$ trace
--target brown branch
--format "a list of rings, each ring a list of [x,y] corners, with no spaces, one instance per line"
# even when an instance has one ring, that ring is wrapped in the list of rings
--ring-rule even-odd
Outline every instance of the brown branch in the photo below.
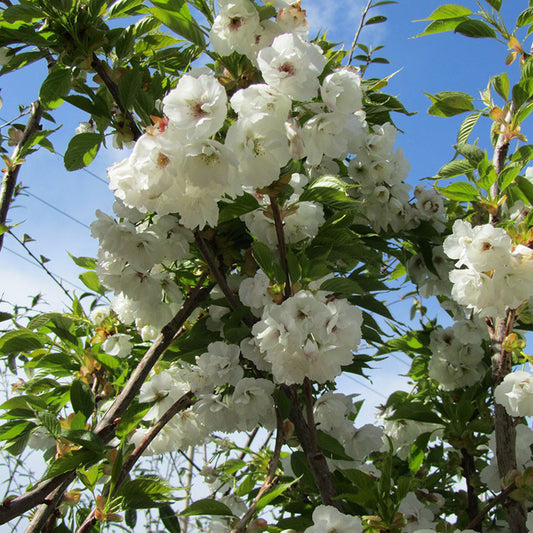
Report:
[[[22,136],[19,142],[12,153],[8,167],[2,179],[0,190],[0,225],[5,226],[9,209],[13,196],[22,161],[18,161],[23,148],[35,132],[39,130],[42,113],[42,109],[39,99],[31,104],[30,115]],[[0,236],[0,252],[3,245],[4,235],[3,232]]]
[[[283,422],[279,413],[278,409],[276,409],[276,422],[277,426],[276,431],[276,440],[272,458],[269,463],[268,472],[262,485],[249,508],[241,519],[231,531],[231,533],[245,533],[248,525],[255,515],[257,511],[257,505],[259,501],[267,491],[271,489],[276,484],[277,480],[275,475],[279,462],[281,450],[283,443]]]
[[[461,462],[461,466],[464,478],[465,478],[467,487],[467,513],[470,521],[472,521],[479,515],[479,500],[476,488],[473,482],[473,478],[477,473],[474,461],[474,456],[468,452],[465,448],[461,448],[461,453],[462,457]],[[477,524],[474,526],[469,526],[470,528],[480,532],[482,531],[481,524]]]
[[[71,482],[71,480],[67,479],[50,494],[45,503],[41,505],[33,516],[30,524],[24,533],[42,533],[49,520],[54,514],[57,506],[61,500],[65,491]]]
[[[284,290],[284,295],[285,299],[289,298],[292,294],[292,290],[287,258],[286,243],[283,227],[284,224],[282,218],[277,198],[270,196],[270,203],[274,220],[280,255],[282,266],[286,276],[286,282]]]
[[[186,321],[190,315],[201,301],[206,298],[213,286],[202,287],[207,276],[203,275],[200,279],[180,310],[176,315],[163,329],[145,355],[129,379],[120,395],[116,399],[94,431],[107,443],[114,435],[114,429],[118,420],[133,400],[150,371],[164,351],[168,348],[176,333]],[[5,523],[44,502],[49,494],[65,481],[72,482],[76,476],[75,469],[40,483],[36,488],[12,500],[4,501],[0,509],[0,524]]]
[[[487,504],[471,521],[468,525],[466,529],[474,529],[490,511],[494,507],[506,499],[509,494],[516,488],[516,484],[513,482],[508,486],[504,489]]]
[[[366,16],[370,8],[372,0],[368,0],[366,6],[362,9],[361,18],[359,25],[357,29],[352,43],[348,61],[348,66],[352,63],[354,51],[356,46],[366,18]]]
[[[149,431],[133,451],[123,465],[119,476],[115,483],[111,497],[115,496],[118,489],[125,480],[132,469],[148,446],[155,438],[169,421],[179,412],[188,408],[194,403],[192,392],[188,392],[177,400],[163,415],[154,426],[151,427]],[[98,521],[96,517],[95,509],[93,509],[78,529],[76,533],[89,533],[94,526]]]
[[[294,425],[295,432],[306,456],[307,461],[310,467],[317,487],[324,505],[330,505],[342,511],[341,503],[336,499],[337,495],[332,476],[325,458],[319,446],[313,442],[313,438],[312,431],[307,423],[299,406],[298,391],[296,386],[281,385],[281,389],[289,399],[290,405],[289,418]]]
[[[108,65],[97,57],[96,54],[93,54],[91,66],[102,80],[117,105],[127,121],[135,141],[139,139],[142,134],[131,112],[127,109],[124,106],[121,99],[118,86],[110,76],[108,72]]]

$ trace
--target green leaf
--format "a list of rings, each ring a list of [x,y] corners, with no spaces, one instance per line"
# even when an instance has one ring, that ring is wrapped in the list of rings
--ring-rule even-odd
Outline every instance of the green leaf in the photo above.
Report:
[[[514,166],[508,166],[503,169],[498,178],[500,185],[500,190],[503,191],[510,185],[513,183],[520,172],[522,167],[519,165]]]
[[[1,322],[12,319],[14,317],[12,314],[5,312],[0,312],[0,322]]]
[[[0,440],[10,440],[14,439],[36,427],[35,423],[27,421],[16,420],[12,420],[0,426]]]
[[[71,89],[72,83],[72,73],[69,69],[56,65],[50,72],[44,81],[40,89],[39,97],[43,106],[48,109],[53,109],[59,107],[63,101],[63,97],[67,96]]]
[[[471,38],[496,38],[496,34],[494,30],[487,24],[481,21],[477,20],[467,20],[462,22],[455,28],[455,32]]]
[[[188,506],[185,510],[180,513],[180,516],[198,516],[202,515],[209,516],[233,516],[233,513],[230,508],[221,502],[213,499],[207,498],[195,502]]]
[[[84,285],[92,291],[102,295],[107,292],[106,288],[102,286],[99,282],[96,272],[92,271],[88,271],[79,275],[79,279],[81,280]]]
[[[190,14],[187,4],[183,3],[179,10],[171,11],[158,7],[150,8],[150,13],[158,20],[170,29],[179,35],[183,36],[191,42],[205,49],[205,39],[202,31]]]
[[[399,406],[391,417],[388,418],[391,420],[402,420],[406,419],[421,422],[445,425],[443,420],[433,411],[429,405],[423,404],[420,402],[410,402]]]
[[[474,110],[471,96],[465,93],[453,91],[445,91],[434,95],[426,94],[432,101],[433,105],[429,108],[428,113],[435,116],[448,117]]]
[[[70,171],[81,169],[89,165],[95,157],[103,140],[103,136],[98,133],[92,133],[88,132],[75,135],[69,143],[64,158],[64,164],[66,169]]]
[[[442,20],[451,19],[468,16],[468,15],[473,14],[471,10],[465,7],[459,5],[453,4],[446,4],[439,7],[428,17],[420,20]]]
[[[100,455],[95,453],[96,452],[86,449],[80,449],[72,452],[72,453],[56,458],[50,465],[42,480],[53,478],[59,475],[76,469],[80,466],[86,467],[91,465],[100,458]]]
[[[89,270],[95,270],[97,265],[97,263],[96,259],[89,257],[79,256],[81,257],[76,257],[69,253],[69,255],[76,265],[82,268]]]
[[[446,197],[451,200],[463,202],[470,202],[479,199],[479,194],[475,187],[469,183],[465,182],[456,182],[451,184],[446,187],[436,187],[438,191]]]
[[[521,176],[519,176],[516,181],[520,190],[525,196],[531,205],[533,205],[533,183],[527,179]]]
[[[72,406],[75,412],[81,412],[88,419],[93,413],[95,405],[95,401],[93,393],[86,383],[76,379],[72,383],[70,389],[70,397]]]
[[[473,165],[477,166],[485,157],[485,152],[478,147],[473,145],[463,144],[458,144],[454,146],[458,153],[470,161]]]
[[[105,449],[105,444],[101,437],[90,431],[86,430],[68,430],[63,433],[63,437],[70,441],[96,453],[103,453]]]
[[[280,484],[275,487],[262,496],[257,503],[257,507],[256,507],[258,511],[262,509],[279,496],[299,480],[297,479],[290,482]]]
[[[354,460],[349,456],[347,455],[342,444],[330,435],[322,431],[318,430],[317,433],[317,438],[319,446],[322,451],[326,457],[333,459],[340,460]]]
[[[61,431],[61,427],[56,414],[47,410],[41,410],[36,413],[37,417],[43,425],[50,433],[55,439],[59,438]]]
[[[141,72],[137,68],[133,68],[126,71],[120,76],[118,84],[120,99],[125,109],[130,109],[133,105],[137,97],[141,90],[142,80]]]
[[[498,11],[501,9],[502,4],[502,0],[485,0],[489,5]]]
[[[372,17],[367,20],[366,20],[364,25],[371,25],[385,22],[387,19],[387,17],[379,15]]]
[[[16,5],[12,5],[3,11],[3,16],[4,20],[10,23],[25,22],[30,23],[36,20],[42,19],[45,15],[37,5],[34,5],[23,3]]]
[[[494,88],[499,95],[505,100],[509,99],[510,82],[507,73],[502,73],[502,74],[495,76],[491,79],[491,83]]]
[[[326,291],[339,294],[346,295],[360,294],[364,292],[360,285],[355,281],[350,278],[336,277],[326,280],[321,284],[320,289]]]
[[[284,281],[284,275],[281,268],[274,260],[272,251],[263,243],[259,241],[253,242],[252,251],[252,255],[254,259],[260,267],[270,279],[274,279],[280,282]]]
[[[530,7],[525,10],[521,12],[517,19],[516,26],[518,27],[522,27],[530,24],[533,23],[533,7]]]
[[[44,343],[42,337],[26,329],[21,329],[19,330],[13,330],[8,332],[0,338],[0,353],[5,355],[15,353],[13,354],[28,352],[43,347]]]
[[[220,224],[232,220],[239,217],[260,207],[260,206],[256,198],[252,195],[248,193],[244,193],[231,202],[224,200],[220,202],[219,207],[220,206],[218,224]]]
[[[470,135],[482,114],[481,112],[476,112],[467,116],[463,121],[459,129],[457,136],[457,144],[466,144],[470,136]]]
[[[533,157],[533,145],[524,145],[517,149],[511,156],[511,161],[515,162],[519,162],[523,165],[526,165]]]
[[[469,173],[476,169],[476,165],[466,159],[462,159],[458,160],[455,160],[443,166],[439,171],[437,177],[440,178],[445,179],[454,177]]]
[[[440,20],[436,20],[432,22],[426,27],[424,31],[416,36],[417,38],[429,35],[431,35],[448,31],[454,31],[457,26],[463,21],[468,20],[464,17],[459,18],[447,19]]]
[[[533,102],[526,102],[520,107],[513,117],[512,122],[513,127],[519,126],[531,113],[533,110]]]
[[[181,533],[180,524],[176,514],[170,505],[162,505],[159,509],[159,516],[161,521],[169,533]]]

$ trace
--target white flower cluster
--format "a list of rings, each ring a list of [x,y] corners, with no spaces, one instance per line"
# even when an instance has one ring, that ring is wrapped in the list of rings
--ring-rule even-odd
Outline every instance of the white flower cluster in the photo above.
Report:
[[[433,331],[430,337],[430,347],[432,356],[428,366],[429,376],[440,384],[441,388],[448,391],[470,386],[479,381],[486,372],[486,368],[482,361],[484,354],[484,350],[481,345],[482,338],[482,330],[471,320],[456,321],[453,326],[445,329],[439,328]]]
[[[506,375],[503,381],[495,389],[494,393],[495,401],[504,407],[509,415],[515,417],[528,417],[533,416],[533,374],[525,371],[515,371]]]
[[[333,506],[320,505],[314,509],[312,516],[313,521],[313,525],[305,529],[303,533],[362,533],[363,529],[361,522],[359,518],[351,515],[347,515],[342,513]]]
[[[201,444],[209,435],[216,431],[228,432],[243,431],[250,431],[259,424],[271,428],[274,424],[274,401],[272,397],[275,385],[270,381],[265,379],[243,378],[243,368],[239,365],[240,350],[239,346],[217,341],[208,345],[208,351],[196,358],[196,364],[182,367],[174,366],[153,376],[142,385],[139,402],[156,402],[144,417],[145,422],[157,421],[170,406],[189,390],[193,391],[198,401],[191,407],[175,416],[151,444],[146,454],[158,454],[177,450],[187,446]],[[137,429],[131,440],[135,444],[141,441],[149,429]]]
[[[306,377],[317,382],[322,383],[332,380],[341,373],[341,366],[350,364],[353,358],[352,350],[356,349],[361,339],[362,312],[344,299],[332,299],[323,291],[314,292],[307,290],[302,290],[279,305],[273,304],[265,306],[261,320],[253,326],[252,331],[255,341],[265,360],[272,365],[272,372],[275,382],[289,384],[302,383]]]
[[[481,316],[504,316],[506,308],[516,309],[532,295],[533,279],[533,250],[523,245],[513,246],[513,242],[506,231],[488,224],[472,227],[470,223],[458,219],[453,226],[453,233],[444,240],[444,250],[449,258],[456,260],[456,269],[451,271],[449,277],[453,284],[452,296],[458,303],[472,309]]]

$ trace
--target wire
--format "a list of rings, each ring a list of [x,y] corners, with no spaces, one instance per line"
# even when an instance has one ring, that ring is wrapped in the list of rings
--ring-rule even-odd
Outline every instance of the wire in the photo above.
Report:
[[[3,248],[23,260],[38,268],[42,268],[33,261],[13,250],[6,246],[3,247]],[[55,273],[51,272],[54,276],[62,280],[62,281],[79,290],[86,292],[87,288],[83,288],[76,284],[70,281]]]
[[[343,376],[358,384],[364,388],[365,388],[373,393],[378,396],[388,401],[388,397],[381,393],[375,390],[371,387],[363,382],[360,381],[356,379],[352,376],[348,374],[343,374]]]
[[[52,204],[34,194],[24,190],[24,194],[37,200],[41,202],[57,212],[77,223],[87,229],[90,229],[90,226],[81,221],[73,216],[69,214]]]

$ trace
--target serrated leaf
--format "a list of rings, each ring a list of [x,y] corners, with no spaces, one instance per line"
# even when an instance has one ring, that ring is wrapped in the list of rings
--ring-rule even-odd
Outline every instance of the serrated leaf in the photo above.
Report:
[[[78,276],[84,285],[92,291],[102,295],[107,292],[106,288],[101,285],[98,279],[96,272],[92,271],[88,271],[83,273]]]
[[[280,484],[275,487],[262,496],[257,503],[257,510],[259,511],[265,507],[276,498],[279,496],[299,480],[297,479],[290,482]]]
[[[470,19],[460,23],[455,29],[455,32],[471,38],[496,38],[496,34],[494,30],[487,24],[483,22],[478,20],[474,20]]]
[[[521,170],[521,165],[515,166],[508,166],[504,168],[498,177],[501,191],[503,191],[510,185],[514,182],[516,178],[519,174]],[[485,186],[484,189],[488,190]]]
[[[187,39],[191,42],[202,48],[205,48],[205,39],[202,31],[196,22],[191,16],[187,4],[183,3],[183,5],[177,10],[172,11],[158,7],[150,9],[150,13],[163,24],[176,33]]]
[[[89,270],[94,270],[97,265],[97,260],[91,257],[83,257],[85,256],[76,257],[69,253],[69,255],[76,265],[82,268]]]
[[[41,411],[37,411],[36,416],[44,426],[54,438],[58,438],[61,433],[61,427],[57,418],[57,415],[47,410],[43,410]]]
[[[105,449],[105,444],[101,437],[90,431],[86,430],[68,430],[64,431],[62,436],[71,442],[83,447],[96,453],[102,453]]]
[[[473,165],[477,165],[484,159],[485,155],[484,151],[478,147],[473,145],[463,144],[458,144],[454,146],[458,153],[470,161]]]
[[[19,330],[13,330],[8,332],[0,338],[0,353],[5,355],[15,353],[13,354],[28,352],[40,348],[44,346],[44,342],[41,336],[34,333],[26,329],[21,329]]]
[[[527,179],[521,176],[520,176],[515,180],[520,190],[525,196],[531,205],[533,205],[533,184]]]
[[[507,74],[505,72],[497,76],[494,76],[491,80],[491,84],[499,95],[505,100],[509,99],[510,82]]]
[[[522,27],[530,24],[533,23],[533,7],[530,7],[525,10],[521,12],[517,19],[516,26],[518,27]]]
[[[70,397],[72,406],[75,412],[81,412],[88,419],[94,411],[95,401],[93,393],[86,383],[76,379],[72,383],[70,389]]]
[[[471,10],[465,7],[459,5],[453,4],[446,4],[435,9],[430,16],[424,19],[419,20],[442,20],[451,19],[468,16],[468,15],[473,14]]]
[[[533,102],[526,102],[519,108],[513,117],[512,121],[512,125],[515,129],[518,126],[530,115],[533,110]]]
[[[64,156],[64,164],[66,169],[70,171],[78,170],[87,166],[93,161],[103,141],[103,136],[98,133],[86,132],[88,133],[81,133],[74,136],[69,143]]]
[[[472,172],[477,167],[473,163],[468,160],[464,159],[455,160],[443,166],[439,171],[437,177],[444,179],[451,178]]]
[[[219,216],[218,223],[219,224],[235,219],[260,207],[259,203],[255,197],[248,193],[244,193],[243,195],[239,196],[233,201],[229,202],[225,200],[220,202]]]
[[[434,21],[429,24],[422,33],[416,35],[417,38],[425,36],[430,35],[441,33],[448,31],[454,31],[457,26],[463,21],[467,20],[465,16],[460,18],[437,20]]]
[[[432,101],[433,105],[429,108],[428,113],[435,116],[447,117],[454,116],[461,113],[474,110],[471,96],[465,93],[453,91],[445,91],[434,95],[426,94]]]
[[[482,114],[481,112],[476,112],[467,116],[463,121],[459,129],[457,136],[457,140],[458,144],[466,144],[470,136],[470,135]]]
[[[71,89],[72,83],[72,73],[69,69],[56,65],[50,72],[44,81],[40,89],[39,96],[42,106],[48,109],[53,109],[59,107],[63,101],[63,97],[67,96]]]
[[[519,162],[523,165],[527,164],[533,157],[533,145],[523,145],[514,152],[511,156],[511,161],[515,162]]]
[[[128,109],[132,107],[141,89],[142,79],[141,73],[137,68],[133,68],[125,71],[120,77],[118,83],[119,93],[121,101],[125,109]]]
[[[195,502],[188,506],[185,510],[180,513],[180,516],[199,516],[203,515],[208,516],[233,516],[233,513],[230,508],[221,502],[210,498],[206,498]]]
[[[479,198],[479,194],[475,187],[469,183],[465,182],[456,182],[444,187],[436,187],[439,192],[449,199],[452,200],[464,202],[469,202],[477,200]]]
[[[406,419],[421,422],[445,425],[444,421],[433,411],[429,405],[423,404],[420,402],[411,402],[399,406],[395,411],[392,416],[389,417],[390,420],[402,420]]]
[[[72,453],[56,458],[50,465],[42,480],[49,479],[70,471],[74,470],[83,465],[85,467],[91,465],[100,458],[100,455],[95,453],[96,452],[86,449],[81,449],[79,450],[74,450]]]
[[[28,432],[36,426],[33,422],[17,420],[12,420],[0,426],[0,440],[10,440],[14,439],[18,437],[25,432]]]
[[[326,291],[339,294],[347,295],[360,294],[364,292],[360,285],[355,281],[350,278],[339,277],[335,277],[324,281],[320,286],[320,290]]]

